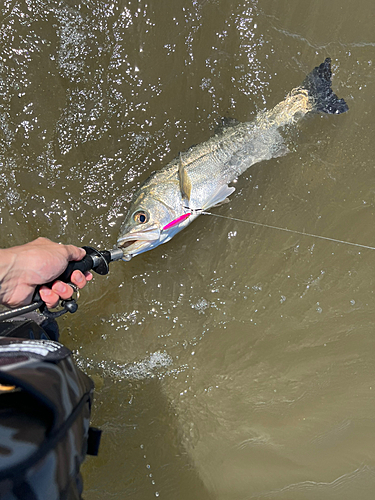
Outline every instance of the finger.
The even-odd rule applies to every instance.
[[[52,286],[52,291],[56,293],[61,299],[65,300],[69,299],[72,295],[73,291],[72,287],[61,281],[55,281]]]
[[[49,308],[53,308],[57,306],[60,298],[58,294],[53,291],[50,288],[43,286],[39,289],[39,294],[41,298],[45,303],[48,309]]]
[[[72,274],[70,280],[70,281],[81,289],[82,288],[86,285],[87,281],[86,277],[85,276],[81,271],[77,270],[75,270]]]
[[[80,289],[84,287],[87,283],[89,281],[93,278],[93,276],[91,272],[85,272],[83,275],[80,270],[75,270],[72,274],[70,279],[73,284],[77,285]]]
[[[86,252],[83,248],[74,246],[75,245],[64,245],[65,248],[67,252],[67,257],[68,261],[79,261],[83,259],[86,254]]]

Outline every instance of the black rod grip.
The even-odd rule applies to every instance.
[[[76,269],[84,273],[93,269],[93,261],[92,256],[86,255],[83,259],[79,261],[70,261],[65,271],[56,279],[68,283],[70,280],[71,275]]]

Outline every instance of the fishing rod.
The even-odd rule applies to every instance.
[[[56,279],[67,283],[75,289],[75,285],[69,282],[71,275],[75,270],[79,270],[83,273],[91,270],[100,275],[106,275],[109,271],[109,263],[123,258],[123,250],[119,248],[108,250],[100,251],[92,247],[84,246],[86,253],[85,257],[79,261],[73,261],[69,263],[66,270]],[[68,312],[73,313],[79,308],[75,298],[61,301],[61,309],[56,311],[49,311],[45,303],[40,299],[38,287],[34,295],[32,304],[0,312],[0,321],[6,320],[39,309],[42,314],[48,318],[56,318]],[[357,247],[365,249],[375,250],[375,246],[366,245],[301,231],[291,229],[283,227],[227,216],[206,211],[202,209],[198,211],[203,215],[210,215],[216,217],[252,225],[259,226],[300,235]],[[48,282],[47,287],[53,284]],[[78,299],[78,291],[76,290],[77,296]]]
[[[100,275],[106,275],[109,271],[109,263],[115,261],[121,260],[123,256],[123,251],[118,248],[101,251],[91,247],[84,246],[82,247],[86,252],[85,257],[79,261],[71,261],[65,270],[57,279],[66,283],[74,288],[78,296],[78,292],[70,281],[70,277],[75,270],[79,270],[83,273],[87,272],[91,270]],[[61,301],[61,309],[56,311],[49,311],[45,303],[41,300],[38,286],[31,304],[0,312],[0,321],[5,320],[28,313],[37,309],[39,309],[42,314],[48,318],[56,318],[68,312],[73,313],[79,308],[75,298]],[[52,282],[45,285],[51,286]]]

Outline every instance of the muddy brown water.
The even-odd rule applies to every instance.
[[[375,342],[374,251],[213,217],[203,216],[168,243],[127,263],[112,263],[109,276],[96,278],[81,294],[79,312],[60,321],[62,341],[75,352],[78,364],[97,382],[93,423],[104,431],[100,456],[88,459],[83,468],[86,499],[246,500],[251,499],[305,500],[374,499],[375,482]],[[309,116],[296,130],[288,132],[290,155],[254,166],[239,179],[229,205],[215,209],[215,213],[374,246],[375,77],[374,3],[369,1],[274,1],[270,0],[186,1],[3,1],[1,5],[0,64],[0,188],[1,247],[23,243],[43,234],[57,241],[112,248],[133,191],[154,170],[162,167],[182,150],[211,136],[221,116],[251,121],[258,110],[274,106],[328,55],[332,58],[334,90],[346,99],[351,110],[343,116]]]

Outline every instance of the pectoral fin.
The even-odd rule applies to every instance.
[[[180,154],[179,163],[179,169],[178,167],[179,174],[180,190],[183,198],[186,198],[190,202],[190,198],[192,186],[190,178],[182,161],[181,155]]]
[[[214,192],[212,194],[203,205],[202,210],[205,210],[214,206],[216,206],[220,204],[225,203],[229,200],[226,199],[235,191],[235,187],[230,187],[226,184],[225,184],[221,186]]]

